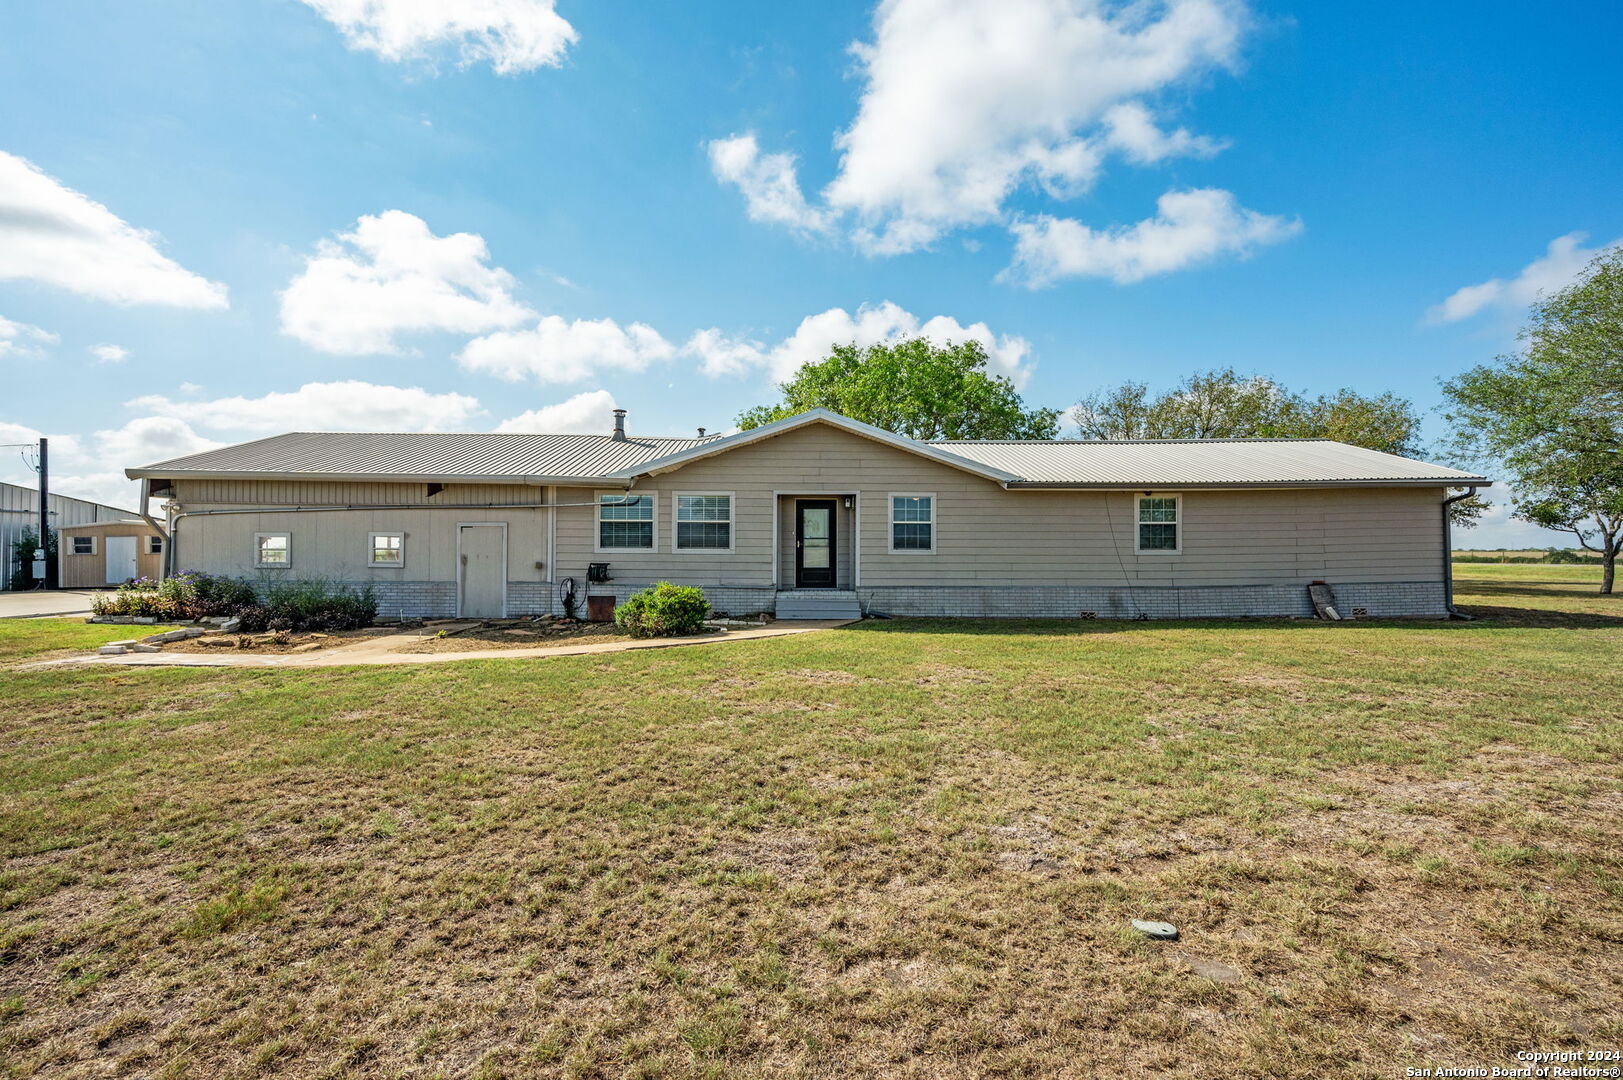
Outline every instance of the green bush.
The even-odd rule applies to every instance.
[[[245,630],[256,631],[268,630],[323,631],[353,629],[371,625],[377,614],[377,605],[374,590],[369,586],[359,590],[319,579],[279,579],[267,582],[263,587],[264,598],[260,605],[236,612]]]
[[[189,571],[164,580],[138,579],[93,599],[94,614],[179,620],[223,616],[240,618],[243,629],[254,632],[266,630],[325,631],[351,629],[372,625],[378,608],[372,588],[358,590],[317,579],[270,580],[257,587],[250,581]]]
[[[635,593],[615,609],[615,623],[634,637],[674,636],[695,633],[701,629],[709,606],[701,590],[696,587],[676,585],[668,582],[660,582]]]

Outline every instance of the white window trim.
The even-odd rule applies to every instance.
[[[149,535],[146,538],[146,549],[144,553],[148,555],[162,554],[161,546],[163,539],[161,536]],[[154,543],[161,545],[158,549],[154,549]]]
[[[258,569],[290,569],[292,565],[292,555],[291,534],[287,532],[255,532],[254,537],[254,566]],[[260,561],[261,545],[263,538],[280,537],[286,540],[286,549],[288,553],[288,561],[284,563],[267,563]]]
[[[670,551],[674,554],[733,554],[736,548],[737,500],[734,491],[677,491],[671,493],[670,510],[672,517],[670,533]],[[729,545],[725,547],[679,547],[678,542],[680,521],[679,514],[680,498],[689,496],[715,496],[728,498],[729,502]]]
[[[939,522],[939,501],[935,492],[892,492],[887,494],[887,553],[899,555],[931,555],[936,554]],[[929,498],[931,502],[930,537],[930,546],[926,549],[911,548],[899,549],[894,546],[895,509],[894,502],[895,498]],[[906,524],[917,524],[917,522],[902,522]]]
[[[657,554],[659,550],[658,532],[659,518],[659,502],[658,493],[649,491],[615,490],[596,490],[593,501],[594,509],[592,525],[594,544],[593,549],[594,553],[624,553]],[[630,496],[643,496],[651,499],[651,545],[646,547],[605,547],[601,545],[601,497],[606,495],[623,497]]]
[[[403,568],[405,564],[406,552],[405,546],[406,534],[403,530],[385,530],[368,533],[368,566],[372,568],[379,568],[396,569]],[[399,549],[400,557],[399,561],[378,561],[374,558],[378,537],[400,537]]]
[[[1168,556],[1181,555],[1184,532],[1184,523],[1182,509],[1181,494],[1174,492],[1150,492],[1148,493],[1134,493],[1132,500],[1132,513],[1131,518],[1134,535],[1135,554],[1149,556]],[[1140,525],[1145,523],[1141,522],[1139,516],[1141,512],[1140,500],[1148,498],[1164,499],[1171,498],[1174,502],[1176,547],[1169,549],[1159,548],[1147,549],[1140,546],[1141,538]]]
[[[97,554],[99,546],[97,542],[97,538],[95,534],[91,534],[85,537],[75,536],[70,538],[69,553],[73,555],[88,555],[93,556]],[[80,552],[73,550],[74,544],[78,539],[86,539],[90,540],[90,550],[87,552]]]

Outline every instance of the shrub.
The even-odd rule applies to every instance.
[[[689,586],[680,586],[667,582],[660,582],[635,593],[615,609],[615,623],[634,637],[671,636],[694,633],[701,628],[709,607],[701,589]]]
[[[99,595],[93,599],[94,614],[157,618],[171,620],[227,616],[239,618],[243,629],[254,632],[269,630],[342,630],[368,626],[375,620],[377,604],[371,587],[357,590],[316,579],[267,581],[260,588],[245,580],[188,571],[162,581],[141,578],[119,587],[115,593]]]
[[[264,600],[258,606],[237,611],[244,630],[255,631],[267,630],[326,631],[353,629],[371,625],[376,616],[377,606],[374,590],[369,586],[359,590],[319,579],[272,580],[263,586]]]

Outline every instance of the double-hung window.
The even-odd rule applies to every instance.
[[[255,566],[259,568],[288,568],[291,564],[291,555],[290,534],[283,532],[275,533],[255,533]]]
[[[601,493],[598,498],[598,538],[597,551],[654,550],[655,496],[651,494]]]
[[[403,565],[404,547],[404,534],[399,532],[370,533],[370,553],[369,566],[374,567],[399,567]]]
[[[1136,505],[1137,534],[1136,553],[1156,553],[1175,554],[1181,552],[1181,504],[1177,495],[1157,496],[1138,497]]]
[[[928,553],[934,551],[934,495],[920,494],[893,494],[890,498],[890,551],[895,552],[919,552]]]
[[[730,551],[732,547],[732,495],[727,493],[676,494],[674,548],[679,551]]]
[[[72,551],[73,555],[94,555],[96,551],[95,536],[74,536],[72,540],[73,544]]]

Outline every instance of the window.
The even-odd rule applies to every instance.
[[[396,531],[391,533],[371,533],[369,549],[370,553],[369,565],[373,567],[398,567],[403,565],[403,550],[404,534]]]
[[[890,551],[895,552],[933,552],[933,495],[896,495],[891,495],[891,536]]]
[[[598,551],[627,550],[654,550],[654,526],[655,498],[652,494],[634,495],[626,493],[600,493],[598,499]]]
[[[161,554],[163,551],[163,538],[160,536],[149,536],[147,548],[149,554]]]
[[[1180,520],[1180,500],[1178,496],[1141,496],[1137,501],[1137,553],[1158,553],[1175,554],[1181,551]]]
[[[255,533],[255,566],[262,568],[284,568],[291,566],[290,533]]]
[[[676,496],[675,550],[695,550],[728,551],[732,550],[731,513],[731,494],[680,494]]]
[[[72,554],[77,555],[94,555],[96,551],[95,536],[73,536],[72,541]]]

